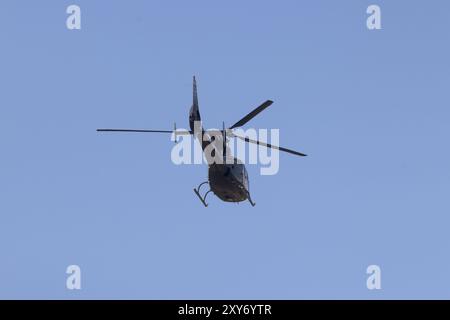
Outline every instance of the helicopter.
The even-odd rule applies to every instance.
[[[175,143],[178,135],[193,135],[199,142],[202,148],[202,151],[208,159],[208,180],[200,183],[198,187],[193,189],[195,193],[205,207],[209,207],[206,198],[212,191],[221,201],[238,203],[248,200],[251,205],[256,206],[250,194],[248,173],[244,164],[237,157],[232,156],[227,144],[227,137],[233,137],[238,138],[246,142],[285,152],[299,156],[306,156],[306,154],[296,151],[267,143],[244,136],[236,135],[232,130],[243,126],[261,112],[273,104],[273,100],[267,100],[242,118],[226,130],[224,122],[222,130],[205,130],[202,126],[197,93],[197,84],[195,76],[193,78],[193,102],[189,112],[189,124],[190,130],[177,130],[175,123],[174,130],[127,129],[97,129],[98,132],[126,132],[149,133],[170,133],[175,135]],[[203,185],[209,185],[209,190],[202,195],[200,191]],[[207,148],[213,149],[207,156],[206,152]],[[210,161],[211,157],[223,161]]]

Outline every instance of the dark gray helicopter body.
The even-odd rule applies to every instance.
[[[201,119],[198,102],[196,81],[194,76],[193,85],[193,104],[189,113],[189,122],[191,132],[202,132],[202,135],[196,135],[204,151],[212,143],[214,149],[212,153],[217,152],[223,152],[222,163],[216,163],[212,161],[208,166],[208,180],[199,185],[194,191],[206,207],[206,195],[211,191],[219,198],[226,202],[241,202],[248,199],[253,206],[254,204],[250,197],[248,176],[247,171],[243,163],[235,157],[230,156],[229,150],[224,142],[226,137],[215,136],[209,137],[201,125]],[[200,195],[200,187],[208,183],[211,189],[203,196]],[[199,129],[194,127],[199,125]]]
[[[230,130],[242,126],[274,102],[268,100],[255,109],[232,126],[226,130],[224,125],[222,130],[206,130],[202,128],[198,101],[196,80],[194,76],[193,81],[193,103],[189,112],[189,119],[190,131],[176,131],[176,125],[173,131],[163,130],[116,129],[97,129],[97,131],[106,132],[142,132],[165,133],[175,133],[175,141],[177,135],[194,135],[201,145],[206,157],[209,157],[204,150],[211,145],[212,155],[219,154],[222,161],[214,161],[208,162],[208,180],[200,184],[194,191],[204,205],[209,206],[206,202],[206,197],[211,191],[221,200],[227,202],[241,202],[247,200],[254,206],[255,205],[250,196],[249,183],[248,174],[244,164],[238,159],[232,156],[227,144],[227,137],[235,137],[243,140],[247,142],[256,144],[286,152],[300,156],[306,156],[305,154],[285,148],[268,144],[263,142],[236,135]],[[202,196],[199,189],[205,184],[209,184],[210,189]]]
[[[251,200],[249,190],[248,175],[245,167],[241,162],[236,164],[210,164],[208,170],[208,181],[212,192],[220,199],[227,202],[241,202],[248,199],[253,204]],[[197,193],[199,190],[193,190]]]

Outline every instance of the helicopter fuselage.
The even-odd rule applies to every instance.
[[[211,191],[220,199],[227,202],[240,202],[248,200],[253,204],[250,198],[248,175],[244,164],[236,158],[233,157],[229,154],[224,156],[222,163],[210,163],[208,167],[208,181]],[[201,127],[201,118],[199,110],[195,82],[194,85],[194,100],[189,113],[189,122],[191,130],[201,145],[204,151],[212,143],[216,152],[222,152],[223,136],[218,139],[212,138],[205,134],[205,130]],[[203,202],[207,195],[203,198],[198,194]],[[226,144],[224,149],[227,149]],[[194,189],[194,191],[199,192]]]
[[[248,175],[245,166],[241,163],[228,164],[210,164],[208,170],[208,178],[211,191],[220,199],[227,202],[241,202],[247,200],[249,196],[248,185]]]

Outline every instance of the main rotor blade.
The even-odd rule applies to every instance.
[[[245,124],[261,112],[268,107],[273,104],[273,101],[269,100],[268,100],[262,104],[244,117],[229,128],[232,129],[243,126]]]
[[[141,132],[148,133],[172,133],[175,131],[171,130],[157,130],[137,129],[98,129],[95,131],[102,132],[134,132],[143,133]],[[176,130],[176,135],[188,135],[192,133],[190,131],[182,130]]]
[[[254,140],[247,137],[243,137],[233,134],[232,136],[236,137],[247,142],[255,144],[264,146],[270,148],[275,149],[292,154],[300,156],[307,156],[307,155],[293,150],[278,146],[270,145],[272,144],[265,143],[258,140]]]

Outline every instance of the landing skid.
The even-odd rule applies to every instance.
[[[245,186],[241,184],[241,187],[245,189],[246,189],[247,194],[247,198],[250,203],[252,206],[253,208],[256,204],[256,203],[252,201],[250,194],[250,192],[244,187]]]
[[[253,202],[251,198],[249,192],[248,194],[248,200],[253,207],[257,204]]]
[[[208,203],[207,205],[206,200],[207,195],[211,192],[211,190],[207,191],[203,197],[200,193],[200,190],[201,186],[208,183],[208,181],[204,181],[206,182],[201,183],[198,187],[193,189],[195,193],[198,197],[205,207],[208,207]]]
[[[201,183],[198,187],[193,189],[193,190],[199,199],[205,207],[208,207],[208,203],[206,202],[206,198],[208,194],[212,191],[211,189],[206,192],[203,197],[200,193],[200,190],[202,186],[209,183],[209,181],[204,181],[206,182]],[[247,198],[250,203],[253,207],[257,204],[256,203],[252,201],[251,197],[249,192],[247,192]]]

